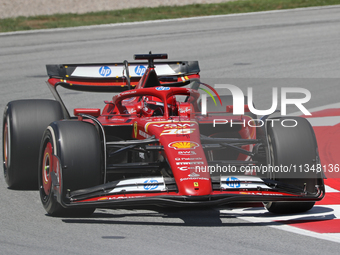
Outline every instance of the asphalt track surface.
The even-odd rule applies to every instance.
[[[214,83],[233,83],[244,89],[248,86],[254,86],[256,105],[265,107],[271,92],[270,87],[293,86],[305,87],[311,91],[312,98],[307,107],[315,107],[338,102],[340,74],[340,52],[338,48],[340,39],[340,6],[332,7],[241,15],[235,15],[181,20],[59,30],[28,33],[0,34],[0,108],[3,109],[8,101],[29,98],[52,98],[45,83],[46,77],[45,64],[102,62],[131,61],[133,53],[145,53],[151,50],[155,53],[168,53],[171,60],[200,60],[202,80]],[[339,252],[340,244],[270,227],[273,223],[257,223],[244,220],[241,214],[229,208],[220,209],[134,210],[108,210],[98,209],[91,218],[53,218],[46,215],[37,191],[15,191],[7,189],[5,182],[1,176],[0,187],[0,254],[184,254],[335,254]],[[70,91],[64,95],[71,108],[76,106],[91,107],[93,103],[104,105],[90,94],[74,99],[78,93]],[[104,99],[111,99],[109,94]],[[296,111],[293,106],[289,111]]]

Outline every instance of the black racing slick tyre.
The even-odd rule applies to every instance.
[[[319,161],[318,154],[318,150],[316,138],[312,127],[306,119],[301,117],[281,117],[272,122],[267,123],[269,149],[269,153],[271,158],[271,166],[277,166],[279,170],[284,168],[289,169],[299,169],[300,165],[307,169],[317,169],[317,165]],[[323,186],[323,179],[320,172],[312,171],[276,171],[272,174],[271,178],[296,188],[306,193],[314,194],[317,192],[316,185]],[[266,204],[267,211],[274,213],[298,213],[308,211],[314,206],[314,202],[270,202]]]
[[[67,120],[65,121],[57,121],[50,124],[47,128],[43,136],[41,143],[38,172],[39,178],[39,190],[40,196],[43,206],[49,215],[54,216],[86,216],[90,215],[94,212],[95,208],[85,208],[71,207],[64,206],[69,202],[67,198],[67,192],[88,188],[102,184],[101,159],[101,144],[99,135],[94,125],[90,123],[73,120]],[[58,195],[60,196],[58,201]]]
[[[315,202],[268,202],[270,203],[266,203],[265,206],[268,211],[272,213],[279,214],[287,214],[300,213],[305,212],[313,208]]]
[[[39,151],[40,143],[44,132],[47,126],[52,122],[58,120],[63,119],[63,113],[60,103],[54,100],[20,100],[9,102],[6,106],[3,117],[3,163],[4,177],[9,188],[14,189],[38,189],[38,179],[37,174]]]

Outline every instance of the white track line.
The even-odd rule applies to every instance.
[[[325,189],[326,193],[335,193],[340,192],[340,191],[326,185],[325,184]]]
[[[275,221],[296,220],[318,220],[333,219],[335,218],[340,219],[340,205],[316,205],[308,212],[295,215],[285,216],[272,214],[268,212],[265,208],[258,207],[258,208],[234,209],[232,211],[237,218],[250,222],[266,225],[278,229],[298,234],[312,237],[316,238],[330,241],[340,243],[340,233],[319,233],[288,225],[277,222]],[[230,211],[226,210],[221,210],[222,213],[230,214]]]

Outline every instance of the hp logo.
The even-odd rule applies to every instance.
[[[144,189],[147,190],[155,190],[159,185],[157,180],[149,179],[151,180],[148,180],[144,181]]]
[[[100,75],[104,77],[106,77],[110,75],[111,74],[111,70],[110,67],[106,66],[102,66],[101,68],[100,66],[99,73]]]
[[[228,177],[226,181],[227,182],[227,186],[231,187],[232,188],[238,188],[242,185],[240,185],[240,180],[238,178],[234,177]]]
[[[135,69],[135,73],[140,76],[143,76],[146,71],[147,68],[146,67],[142,65],[138,65]]]

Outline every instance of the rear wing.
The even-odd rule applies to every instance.
[[[69,89],[86,91],[107,92],[120,92],[129,89],[127,82],[126,72],[124,63],[108,63],[104,64],[85,64],[53,65],[46,65],[47,73],[49,77],[49,82],[52,86],[61,85],[61,86]],[[192,79],[199,79],[199,73],[200,71],[198,61],[173,61],[171,62],[159,62],[155,63],[155,70],[161,84],[189,81]],[[132,87],[136,86],[143,75],[147,70],[148,66],[148,62],[132,62],[127,64]]]
[[[124,78],[124,63],[110,63],[108,64],[85,64],[55,65],[46,65],[47,73],[50,78],[71,79],[111,79]],[[200,72],[198,61],[179,61],[177,62],[163,62],[155,64],[155,70],[159,76],[171,76],[196,74]],[[148,65],[148,62],[138,63],[134,62],[129,64],[129,71],[131,78],[141,78],[147,69]]]

